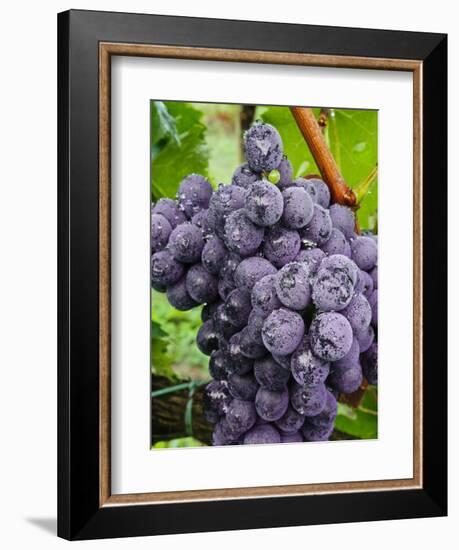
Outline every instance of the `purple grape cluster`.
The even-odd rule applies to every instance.
[[[255,123],[244,137],[246,162],[235,170],[231,185],[221,185],[214,191],[207,179],[195,173],[181,181],[176,200],[164,198],[152,206],[151,227],[151,284],[154,289],[166,293],[171,304],[181,311],[203,304],[202,325],[197,335],[197,345],[203,353],[209,355],[209,371],[212,378],[205,391],[205,415],[214,426],[212,445],[275,443],[328,440],[333,431],[339,393],[350,394],[359,388],[364,377],[372,384],[377,384],[377,235],[356,235],[354,211],[344,206],[331,204],[328,186],[318,178],[293,178],[291,164],[283,152],[282,140],[277,130],[268,124]]]

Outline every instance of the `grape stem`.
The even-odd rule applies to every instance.
[[[354,208],[358,207],[355,194],[345,181],[341,174],[336,162],[328,147],[320,126],[313,113],[312,109],[303,107],[290,107],[291,111],[300,131],[305,139],[323,178],[329,187],[333,202]]]

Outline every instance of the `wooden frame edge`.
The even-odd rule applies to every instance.
[[[274,497],[371,491],[410,489],[422,489],[422,262],[422,60],[413,60],[376,58],[226,49],[100,42],[99,47],[99,231],[100,260],[99,273],[100,295],[99,302],[100,324],[99,344],[100,358],[100,443],[100,460],[99,507],[205,501],[267,497]],[[413,327],[413,385],[414,396],[419,395],[419,400],[413,399],[414,428],[413,433],[413,478],[388,480],[239,488],[111,495],[110,433],[110,197],[110,62],[113,55],[254,63],[406,71],[413,72],[413,178],[414,192],[413,203],[414,233],[413,237],[414,249],[413,266],[414,288]]]

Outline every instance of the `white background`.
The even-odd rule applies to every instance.
[[[449,32],[450,58],[450,183],[459,181],[456,158],[459,143],[457,98],[459,94],[459,33],[453,1],[441,0],[435,2],[420,0],[415,3],[386,0],[383,9],[365,0],[345,3],[323,0],[320,5],[289,0],[267,3],[234,0],[230,3],[218,3],[213,0],[188,2],[175,0],[165,2],[79,1],[77,5],[52,0],[46,3],[24,2],[4,5],[0,22],[2,49],[2,84],[0,88],[0,137],[1,141],[0,184],[0,226],[2,261],[0,273],[0,362],[1,368],[0,421],[2,437],[0,459],[0,544],[7,549],[31,548],[35,550],[62,547],[67,543],[54,538],[56,493],[56,152],[56,12],[72,7],[185,15],[368,27],[393,28],[424,31]],[[235,546],[272,548],[304,546],[353,549],[360,546],[377,550],[406,545],[418,549],[430,549],[457,539],[457,525],[459,518],[458,486],[459,440],[459,404],[454,389],[459,385],[458,364],[458,249],[459,217],[450,215],[450,279],[455,285],[450,288],[450,452],[450,518],[278,529],[123,540],[85,542],[87,548],[150,548],[153,543],[164,549],[191,548],[233,550]],[[450,213],[455,215],[459,202],[458,185],[450,185]]]
[[[112,234],[112,422],[112,489],[114,493],[173,491],[237,487],[408,478],[412,478],[412,393],[412,316],[413,258],[412,249],[412,130],[412,77],[411,73],[225,63],[124,57],[112,61],[112,227],[124,229]],[[149,306],[150,283],[149,228],[150,220],[149,159],[149,101],[151,97],[240,103],[329,105],[378,109],[379,181],[379,319],[378,440],[287,445],[157,450],[149,450],[151,403],[149,393],[150,359]],[[175,474],[158,476],[158,472],[171,472]],[[186,92],[179,84],[187,81]],[[289,464],[289,468],[279,468],[278,464]]]

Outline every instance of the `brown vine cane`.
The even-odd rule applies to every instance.
[[[355,193],[346,183],[326,142],[320,125],[315,116],[312,109],[304,107],[291,107],[291,112],[307,144],[325,182],[329,187],[332,200],[335,203],[350,207],[355,211],[358,207]],[[350,405],[355,408],[358,407],[362,400],[369,382],[364,379],[359,389],[355,392],[349,395],[341,394],[339,398],[340,402]],[[356,233],[360,233],[358,222],[356,216]]]

